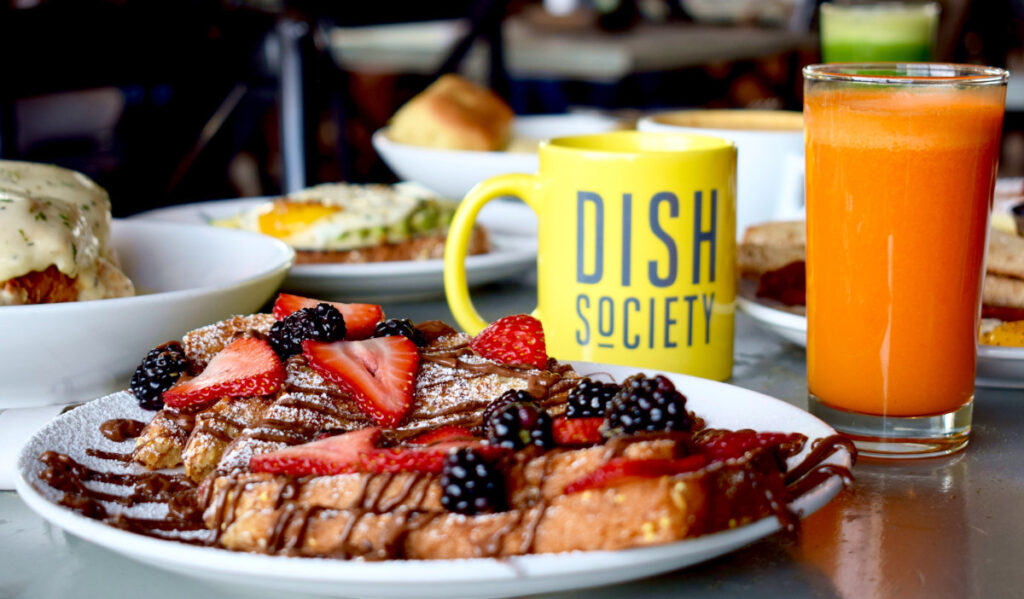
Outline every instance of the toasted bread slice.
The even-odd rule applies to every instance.
[[[1024,237],[1017,236],[997,229],[991,229],[989,240],[986,268],[987,273],[1015,279],[1019,281],[1024,281]],[[1018,301],[1024,302],[1024,295],[1020,295]]]
[[[258,422],[272,402],[271,398],[263,396],[253,397],[231,397],[223,398],[209,408],[196,415],[195,424],[182,455],[185,472],[191,479],[198,482],[215,469],[223,453],[230,443],[248,427]]]
[[[350,474],[302,479],[250,473],[214,479],[207,495],[204,516],[207,527],[220,531],[219,544],[229,549],[306,556],[434,559],[502,556],[577,550],[610,550],[663,543],[742,524],[769,513],[769,500],[756,487],[766,481],[762,476],[775,476],[774,482],[781,485],[781,475],[765,468],[764,455],[720,463],[696,472],[662,477],[625,479],[611,486],[567,495],[563,491],[569,483],[598,469],[612,454],[606,446],[577,450],[560,450],[532,458],[518,454],[519,463],[506,475],[513,509],[505,512],[472,516],[447,513],[440,505],[441,488],[435,476],[408,473],[388,474]],[[641,441],[627,447],[625,456],[635,459],[667,457],[676,451],[674,440]],[[743,500],[725,501],[726,494]]]
[[[740,275],[756,275],[781,268],[791,263],[804,260],[806,251],[805,225],[803,221],[774,221],[751,226],[745,232],[737,250],[737,264]]]

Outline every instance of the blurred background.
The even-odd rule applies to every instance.
[[[54,163],[88,173],[111,193],[115,217],[181,202],[277,194],[321,182],[388,182],[396,179],[373,151],[369,138],[405,102],[444,72],[458,72],[499,92],[519,115],[601,110],[630,119],[654,109],[688,107],[747,107],[801,109],[801,67],[820,61],[817,2],[805,0],[475,0],[361,2],[312,0],[10,0],[0,11],[0,39],[6,71],[0,89],[0,157]],[[1024,0],[942,0],[936,60],[1005,66],[1013,72],[1024,64]],[[1024,69],[1010,80],[1000,176],[1024,176]]]

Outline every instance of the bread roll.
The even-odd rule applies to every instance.
[[[514,112],[501,98],[488,89],[476,85],[454,74],[443,76],[403,106],[391,119],[388,135],[395,142],[411,145],[453,150],[495,151],[504,149],[509,141]]]

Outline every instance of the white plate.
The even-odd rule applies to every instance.
[[[125,387],[129,376],[146,352],[159,343],[178,338],[182,332],[235,314],[255,312],[277,290],[295,256],[289,246],[268,237],[243,232],[175,224],[114,220],[112,227],[112,244],[119,255],[123,269],[136,285],[139,295],[132,297],[54,304],[1,307],[0,316],[0,408],[29,407],[86,400]]]
[[[1024,389],[1024,348],[1016,347],[1001,347],[979,344],[976,377],[976,384],[983,387]],[[806,347],[807,323],[804,315],[791,312],[772,306],[753,298],[737,295],[737,304],[739,309],[751,317],[757,326],[766,331],[798,345]]]
[[[446,150],[412,146],[391,141],[387,136],[387,127],[374,132],[372,139],[373,146],[384,161],[401,179],[418,183],[446,197],[462,199],[474,185],[493,176],[509,173],[536,173],[538,169],[538,156],[536,152],[494,152]],[[527,116],[516,117],[513,127],[515,137],[539,141],[556,137],[604,132],[621,127],[617,119],[597,114],[575,114]]]
[[[42,517],[68,532],[136,560],[194,577],[333,596],[385,598],[436,597],[506,597],[589,587],[636,579],[681,568],[722,555],[776,532],[780,526],[774,515],[738,528],[661,546],[611,552],[579,552],[498,559],[363,562],[279,557],[232,552],[155,539],[120,530],[82,516],[55,503],[58,492],[50,488],[35,489],[42,464],[36,459],[43,450],[57,450],[89,465],[91,458],[84,456],[85,446],[125,452],[132,442],[120,445],[105,440],[96,430],[102,421],[115,416],[137,418],[153,414],[140,411],[129,394],[114,394],[66,413],[40,430],[24,448],[19,456],[17,489],[22,499]],[[802,433],[809,437],[808,448],[815,440],[835,432],[813,416],[785,402],[741,388],[699,378],[665,373],[689,399],[689,406],[712,426]],[[835,475],[791,504],[803,517],[820,508],[839,492],[842,483]],[[637,369],[576,362],[576,369],[582,373],[603,372],[621,380]],[[850,455],[841,449],[827,461],[850,467]]]
[[[375,302],[421,300],[443,296],[443,260],[401,261],[360,264],[298,264],[292,267],[283,285],[284,289],[324,299]],[[518,201],[495,201],[488,204],[480,213],[477,221],[489,230],[494,248],[490,253],[466,257],[466,271],[470,286],[492,282],[520,275],[534,267],[536,262],[536,217],[532,210]],[[193,203],[158,209],[134,215],[132,219],[198,224],[232,216],[265,202],[266,197]]]

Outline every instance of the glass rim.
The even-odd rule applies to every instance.
[[[1007,84],[1010,72],[1002,68],[967,64],[923,62],[852,62],[850,63],[834,63],[810,65],[803,68],[802,73],[806,81],[847,82],[880,85],[958,85],[962,84],[979,85],[990,85]],[[890,74],[895,70],[907,73],[898,75]],[[886,74],[870,74],[871,71],[886,72]]]
[[[905,12],[910,13],[921,12],[936,15],[940,14],[941,6],[938,1],[933,0],[909,3],[896,0],[866,4],[838,4],[831,2],[822,2],[819,9],[824,12],[836,11],[840,12],[861,13],[872,14],[890,12]]]

